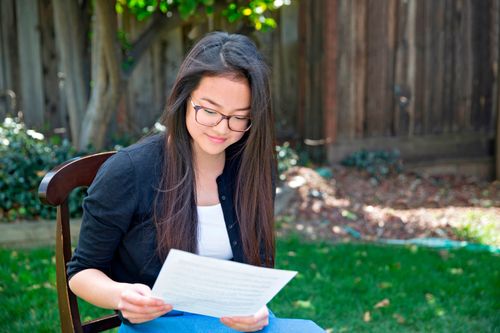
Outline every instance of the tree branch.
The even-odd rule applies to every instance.
[[[130,57],[135,61],[123,72],[124,77],[128,79],[144,52],[148,50],[152,43],[164,33],[180,26],[182,26],[192,22],[195,16],[199,16],[203,17],[203,20],[206,20],[206,15],[203,15],[204,7],[198,8],[197,13],[193,15],[187,20],[183,20],[177,11],[173,11],[171,17],[166,17],[166,15],[159,13],[154,14],[151,23],[132,44],[131,50],[125,56]],[[222,10],[225,6],[219,3],[214,5],[214,12]]]
[[[121,58],[117,48],[116,37],[117,33],[116,16],[114,9],[113,2],[107,1],[96,1],[96,14],[101,17],[96,18],[100,21],[102,44],[109,76],[109,87],[114,94],[119,88],[121,79],[120,74],[120,62]]]

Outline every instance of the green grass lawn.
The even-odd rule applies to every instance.
[[[330,332],[500,332],[500,257],[489,253],[469,252],[463,250],[451,251],[439,251],[415,247],[399,247],[368,244],[347,244],[303,243],[294,238],[278,242],[277,267],[296,270],[300,273],[282,290],[269,306],[279,317],[310,318]],[[55,284],[54,254],[52,249],[43,248],[34,250],[0,250],[0,323],[0,332],[59,332],[57,302]],[[86,319],[103,312],[82,303],[82,312]]]

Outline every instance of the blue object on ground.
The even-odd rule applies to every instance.
[[[333,178],[333,173],[331,169],[326,167],[320,167],[315,170],[320,176],[326,179],[330,179]]]
[[[172,316],[163,316],[151,321],[145,323],[128,325],[123,323],[118,332],[121,333],[148,333],[165,332],[188,333],[204,332],[219,333],[232,333],[239,332],[222,324],[218,318],[188,313],[182,315]],[[270,316],[269,321],[269,325],[259,332],[266,333],[324,333],[325,331],[312,321],[299,319],[288,319],[278,318]]]
[[[360,233],[354,229],[348,226],[344,226],[343,228],[345,232],[352,236],[353,237],[357,239],[360,239],[361,237],[361,233]]]
[[[434,238],[415,238],[413,239],[404,240],[394,239],[385,239],[381,240],[382,243],[400,245],[415,245],[422,246],[445,249],[453,249],[464,248],[468,250],[477,251],[486,251],[494,253],[500,253],[500,248],[492,246],[481,244],[470,243],[465,241],[456,241],[448,239]]]

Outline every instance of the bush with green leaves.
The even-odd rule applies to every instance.
[[[55,209],[41,203],[37,193],[39,184],[44,175],[55,166],[79,154],[74,150],[69,142],[56,137],[46,141],[44,135],[26,127],[22,122],[14,118],[7,117],[0,126],[0,221],[11,221],[19,219],[55,218]],[[79,214],[82,192],[72,194],[69,201],[70,211],[73,216]]]
[[[54,219],[56,212],[54,208],[41,203],[38,197],[38,187],[44,175],[54,167],[72,158],[90,153],[92,151],[77,152],[72,146],[68,140],[55,137],[46,140],[43,134],[26,128],[25,124],[17,119],[8,117],[0,125],[0,221],[11,221],[25,219]],[[282,146],[276,146],[278,169],[280,175],[299,163],[299,156],[287,141]],[[81,215],[81,201],[84,194],[84,190],[73,192],[69,199],[70,213],[73,218]],[[127,138],[119,140],[114,139],[114,149],[119,149],[134,142],[134,138]],[[143,134],[152,134],[164,131],[164,127],[158,123],[151,129],[145,129]]]
[[[290,146],[289,142],[285,142],[281,145],[277,145],[276,148],[277,156],[278,174],[280,175],[280,179],[284,181],[284,172],[285,172],[292,167],[297,165],[299,161],[299,156],[295,150]]]
[[[390,151],[386,150],[376,150],[374,151],[360,150],[349,155],[342,160],[341,164],[348,167],[354,167],[360,170],[365,170],[373,179],[379,180],[393,174],[397,174],[401,172],[403,168],[403,163],[399,151],[395,150]]]

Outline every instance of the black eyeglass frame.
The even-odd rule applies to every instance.
[[[191,104],[195,111],[195,119],[198,124],[209,127],[214,127],[218,125],[222,120],[227,119],[228,121],[228,127],[231,131],[238,132],[246,132],[250,129],[252,125],[252,121],[251,117],[242,116],[234,115],[228,116],[223,114],[218,111],[204,107],[194,103],[193,99],[191,96],[190,99]],[[197,118],[198,112],[198,111],[202,109],[204,109],[217,113],[220,117],[220,118],[217,122],[212,125],[210,125],[204,124],[199,122]],[[247,119],[249,121],[249,125],[246,129],[241,131],[232,129],[230,125],[230,118],[233,118],[231,117],[236,117],[243,118]]]

